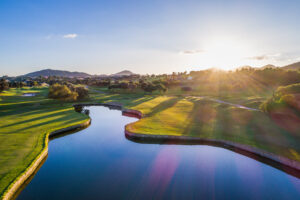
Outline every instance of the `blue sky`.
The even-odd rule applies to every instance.
[[[243,65],[261,66],[269,63],[279,66],[300,61],[300,0],[253,0],[249,1],[241,0],[184,1],[154,0],[133,1],[119,0],[102,1],[88,0],[41,0],[37,1],[27,0],[0,0],[0,75],[19,75],[44,68],[61,69],[73,71],[84,71],[92,74],[113,73],[126,69],[142,74],[167,73],[174,71],[198,70],[213,67],[229,69]]]

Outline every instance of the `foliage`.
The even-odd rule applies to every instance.
[[[54,99],[58,99],[62,100],[71,101],[77,100],[78,94],[77,92],[74,92],[69,89],[66,85],[55,84],[51,86],[50,85],[48,97]]]
[[[9,85],[7,81],[8,80],[2,79],[0,81],[0,92],[4,91],[2,90],[7,90],[9,87]]]
[[[288,106],[294,108],[299,109],[298,104],[297,106],[297,101],[295,97],[296,94],[300,94],[300,84],[298,83],[299,84],[295,84],[284,86],[278,87],[278,89],[274,92],[273,96],[261,104],[260,109],[265,112],[269,112],[273,111],[273,110],[281,107]]]
[[[75,89],[75,91],[78,95],[78,97],[76,98],[80,99],[84,99],[88,97],[89,96],[89,92],[87,88],[85,87],[75,87],[74,91]]]
[[[187,92],[188,91],[192,91],[192,88],[188,86],[183,86],[185,87],[181,87],[181,90]]]

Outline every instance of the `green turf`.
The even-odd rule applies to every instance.
[[[300,161],[300,139],[299,134],[291,133],[285,130],[271,120],[269,116],[259,111],[251,111],[224,104],[213,102],[205,98],[185,97],[158,97],[131,108],[141,110],[145,117],[133,124],[129,126],[129,130],[134,133],[160,135],[190,136],[195,137],[226,140],[248,145],[255,147],[299,161]]]
[[[37,88],[31,89],[26,88],[22,89],[11,89],[0,95],[0,160],[0,197],[7,188],[32,162],[43,149],[45,146],[44,142],[47,133],[59,129],[84,122],[88,119],[86,115],[76,113],[70,103],[66,103],[62,104],[46,98],[48,88]],[[19,95],[26,92],[39,92],[38,96],[32,97],[23,97]]]
[[[195,137],[209,138],[227,140],[249,145],[280,155],[299,161],[300,161],[300,141],[299,134],[293,134],[281,128],[265,114],[259,111],[253,111],[245,110],[228,105],[217,103],[205,98],[201,98],[199,94],[193,94],[196,96],[190,96],[187,94],[178,94],[169,92],[164,96],[157,94],[131,93],[120,93],[110,92],[103,88],[90,87],[90,99],[81,100],[82,103],[95,102],[103,103],[106,102],[115,102],[122,103],[125,107],[139,110],[143,113],[145,117],[139,121],[130,126],[130,130],[137,133],[164,135],[183,135]],[[34,88],[12,89],[0,94],[0,196],[15,179],[26,169],[42,150],[45,146],[44,141],[46,135],[51,131],[62,128],[81,123],[87,120],[87,116],[75,112],[72,106],[73,102],[64,102],[48,99],[47,96],[48,88],[41,88]],[[229,102],[242,104],[250,107],[257,108],[257,105],[269,95],[263,93],[261,94],[240,95],[230,95],[222,96],[221,100]],[[21,95],[27,92],[37,92],[39,95],[32,97],[22,97]]]

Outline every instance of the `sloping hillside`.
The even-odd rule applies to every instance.
[[[296,62],[298,63],[295,63],[282,67],[283,69],[292,70],[296,70],[300,69],[300,62]]]
[[[47,69],[38,71],[30,73],[29,73],[23,76],[29,77],[48,76],[70,77],[81,77],[83,78],[90,77],[92,76],[86,73],[80,72],[74,72],[59,70],[58,70]]]

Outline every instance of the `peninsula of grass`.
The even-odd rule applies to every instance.
[[[292,133],[282,128],[270,119],[268,115],[263,112],[243,109],[236,107],[211,101],[206,98],[192,97],[175,97],[161,96],[130,108],[141,111],[144,117],[136,122],[126,127],[131,133],[140,134],[176,136],[185,136],[206,139],[223,140],[246,145],[260,149],[270,153],[288,158],[300,162],[300,135],[296,133]]]

